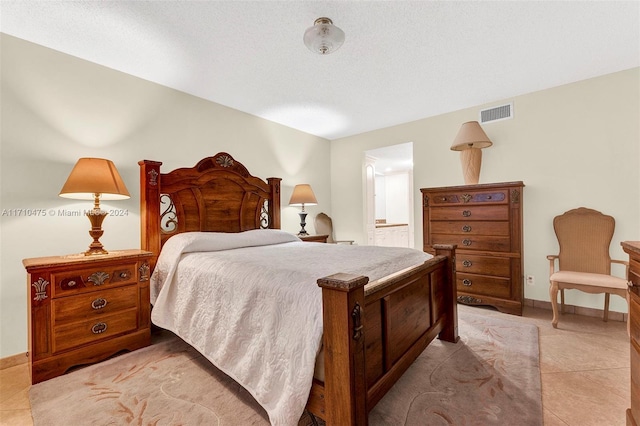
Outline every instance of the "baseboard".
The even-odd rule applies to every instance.
[[[0,358],[0,370],[1,370],[24,364],[28,362],[28,355],[25,351],[25,353],[21,353],[11,356],[3,358]]]
[[[603,309],[590,308],[566,304],[565,302],[565,313],[581,315],[591,317],[603,318],[604,313]],[[531,299],[524,298],[524,306],[526,306],[548,310],[552,310],[551,302]],[[626,322],[628,314],[609,310],[609,315],[608,320],[613,321]],[[560,309],[560,304],[558,304],[558,309]]]

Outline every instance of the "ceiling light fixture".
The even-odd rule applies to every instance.
[[[312,52],[324,55],[332,53],[342,45],[345,39],[345,34],[341,29],[333,25],[332,20],[326,17],[322,17],[315,20],[314,25],[305,31],[303,39],[305,44]]]

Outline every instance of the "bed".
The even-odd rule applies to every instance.
[[[225,152],[201,160],[194,167],[180,168],[167,173],[161,172],[161,162],[145,160],[140,162],[141,230],[142,249],[155,253],[151,263],[156,284],[152,291],[154,323],[175,332],[248,390],[266,410],[272,424],[296,424],[292,421],[304,409],[331,425],[367,425],[367,414],[435,337],[451,342],[458,342],[454,256],[455,246],[436,246],[435,257],[414,251],[410,260],[405,249],[347,246],[303,242],[280,229],[280,178],[262,179],[251,175],[244,165]],[[265,369],[276,382],[285,375],[299,379],[309,392],[293,388],[282,399],[287,403],[276,407],[264,397],[271,394],[267,378],[254,378]],[[243,282],[227,285],[233,279],[222,275],[234,263],[242,265]],[[296,349],[297,338],[316,344],[309,349]],[[293,331],[278,331],[283,322],[298,327]],[[215,286],[203,282],[204,278],[192,278],[196,273],[215,281]],[[222,342],[235,336],[241,338],[226,347]],[[196,272],[198,265],[209,265],[204,272]],[[292,307],[297,300],[304,301],[299,308]],[[213,329],[201,332],[201,327],[220,327]]]

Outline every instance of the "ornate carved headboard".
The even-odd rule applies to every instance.
[[[160,172],[161,162],[146,160],[140,161],[141,241],[142,249],[153,252],[157,257],[164,242],[171,236],[181,232],[198,231],[237,232],[262,228],[280,228],[280,178],[269,178],[265,181],[250,174],[244,165],[233,159],[231,155],[221,152],[212,157],[204,158],[192,168],[180,168],[165,174]]]

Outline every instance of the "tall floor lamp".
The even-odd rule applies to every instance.
[[[100,199],[107,200],[120,200],[130,198],[130,194],[112,161],[99,158],[79,158],[58,196],[65,198],[94,201],[94,206],[92,210],[87,210],[86,215],[92,224],[89,233],[93,241],[84,255],[108,254],[99,240],[103,233],[101,225],[108,213],[100,209]]]
[[[300,184],[295,186],[288,205],[295,206],[301,206],[302,208],[301,212],[299,213],[301,230],[297,235],[302,236],[308,235],[307,231],[305,230],[307,213],[305,211],[305,205],[317,205],[317,200],[310,185],[308,184]]]

